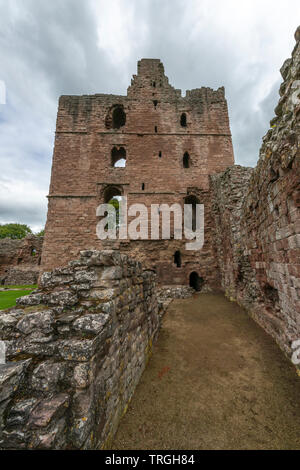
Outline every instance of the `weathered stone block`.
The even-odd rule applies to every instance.
[[[35,398],[31,398],[29,399],[24,399],[16,402],[11,408],[8,414],[7,418],[6,423],[8,427],[21,426],[25,425],[28,419],[30,414],[39,401]]]
[[[74,321],[73,326],[74,330],[81,333],[88,334],[92,334],[96,335],[102,331],[107,323],[109,319],[109,315],[99,314],[91,314],[89,315],[85,315],[81,317]]]
[[[66,372],[66,364],[62,363],[54,363],[51,361],[45,361],[37,366],[34,370],[32,374],[31,385],[34,390],[42,392],[57,392],[59,389],[59,385],[63,380],[65,376]]]
[[[26,335],[35,331],[35,330],[39,330],[43,332],[43,334],[51,333],[53,330],[54,316],[51,310],[42,310],[44,311],[39,311],[27,314],[17,323],[16,328],[22,333]]]
[[[27,359],[29,360],[21,361],[16,363],[12,363],[0,364],[0,403],[5,400],[13,396],[13,394],[17,391],[19,387],[22,383],[24,379],[26,371],[32,359]]]
[[[31,414],[30,419],[28,424],[31,429],[36,427],[40,428],[44,428],[48,426],[54,419],[57,420],[65,413],[69,405],[69,398],[68,394],[62,393],[57,395],[50,399],[42,400],[35,408]]]

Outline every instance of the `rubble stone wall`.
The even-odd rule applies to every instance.
[[[273,336],[287,355],[291,356],[291,345],[293,341],[300,339],[300,152],[299,147],[300,125],[300,28],[296,33],[297,42],[291,58],[284,63],[281,72],[284,80],[280,88],[280,99],[275,111],[276,116],[271,122],[271,127],[264,138],[257,167],[252,169],[235,166],[228,168],[224,173],[210,177],[213,195],[213,209],[215,220],[215,232],[214,236],[222,286],[230,298],[236,299],[247,308],[253,317],[267,332]]]
[[[40,280],[40,289],[27,296],[19,299],[17,307],[0,312],[0,340],[5,341],[7,351],[5,364],[0,365],[0,449],[99,449],[108,446],[126,409],[151,353],[152,345],[158,331],[162,306],[156,299],[156,275],[152,272],[142,270],[141,264],[115,251],[84,251],[78,260],[70,262],[68,266],[44,273]]]
[[[37,283],[38,278],[40,271],[41,256],[43,244],[43,237],[40,237],[30,234],[23,239],[14,239],[6,238],[0,240],[0,285],[24,285]]]

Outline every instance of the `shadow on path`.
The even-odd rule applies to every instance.
[[[121,423],[113,445],[114,449],[300,449],[300,380],[295,371],[273,340],[236,304],[229,302],[222,294],[199,294],[190,299],[173,301],[164,317],[162,328],[151,359],[132,400],[127,413]]]

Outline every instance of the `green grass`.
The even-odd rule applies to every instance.
[[[28,286],[28,288],[27,289],[23,289],[11,291],[0,291],[0,310],[3,310],[12,307],[16,305],[16,299],[25,295],[27,295],[31,293],[35,288],[35,286]],[[11,286],[15,288],[19,286]]]
[[[10,289],[20,289],[18,290],[28,289],[32,290],[37,288],[39,286],[35,285],[4,285],[6,286],[1,286],[1,288]]]

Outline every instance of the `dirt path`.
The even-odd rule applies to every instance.
[[[163,325],[153,355],[138,387],[128,411],[122,421],[113,445],[114,449],[300,449],[300,380],[293,367],[285,358],[274,341],[263,332],[238,305],[230,302],[221,295],[201,294],[190,299],[173,301],[163,321]]]

